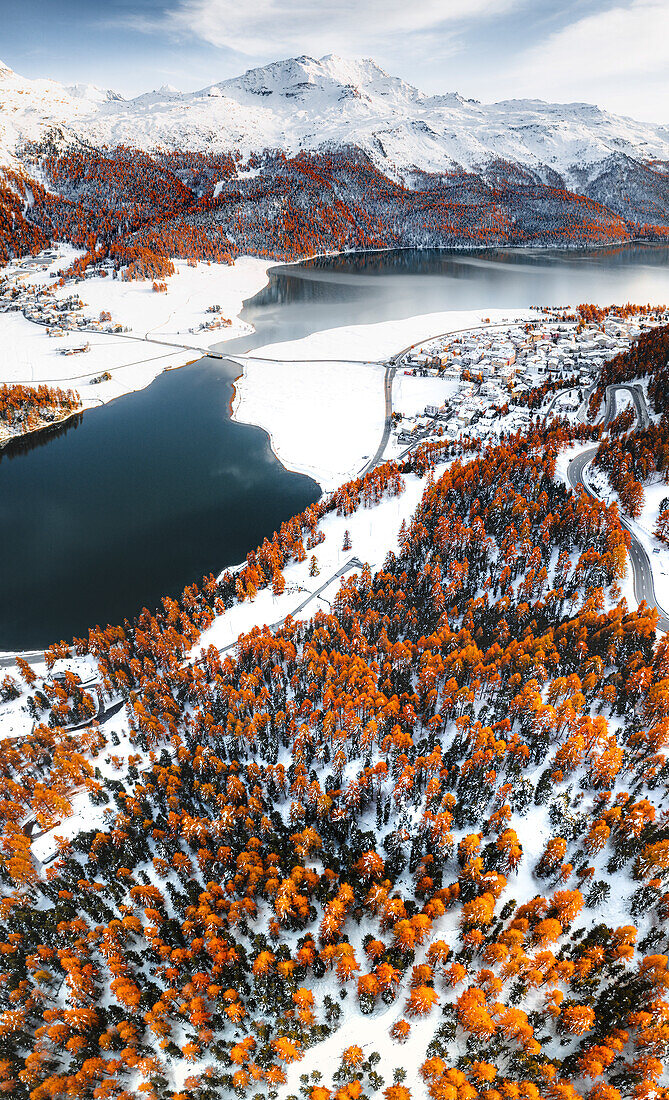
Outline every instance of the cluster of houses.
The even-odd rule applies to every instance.
[[[485,436],[489,434],[520,430],[529,423],[530,415],[527,409],[514,403],[507,390],[493,383],[487,382],[480,386],[470,381],[463,381],[455,393],[442,406],[426,405],[422,414],[415,416],[402,416],[397,425],[397,443],[405,446],[432,436],[436,430],[442,438],[456,439],[463,433]],[[508,412],[502,417],[499,409],[508,405]]]
[[[76,293],[64,298],[55,295],[52,285],[33,285],[25,281],[36,271],[46,270],[48,265],[24,261],[24,268],[16,267],[17,261],[13,261],[8,267],[9,277],[0,278],[0,312],[22,312],[26,319],[46,327],[48,336],[57,338],[74,329],[112,333],[128,331],[125,327],[112,321],[109,313],[105,310],[96,317],[84,313],[85,304]]]
[[[201,322],[198,326],[189,328],[189,332],[194,334],[203,331],[212,331],[231,326],[232,322],[228,319],[221,315],[221,306],[218,304],[212,304],[206,308],[205,313],[214,315],[211,320]]]
[[[216,319],[209,321],[203,321],[197,326],[188,328],[190,333],[195,333],[203,331],[213,331],[228,327],[230,327],[232,322],[228,319],[221,317],[217,317]]]
[[[578,409],[589,386],[594,382],[603,363],[629,347],[642,331],[669,318],[641,315],[628,319],[610,315],[603,323],[586,324],[561,320],[549,313],[536,321],[480,327],[455,335],[440,337],[409,350],[398,363],[406,375],[444,379],[444,403],[426,406],[421,415],[401,416],[396,425],[397,444],[403,446],[435,434],[454,439],[466,432],[484,437],[524,429],[531,415],[518,396],[549,381],[569,380],[576,388],[564,394],[560,404],[562,413]]]
[[[30,281],[36,272],[46,271],[53,260],[58,258],[58,253],[52,249],[41,254],[39,261],[29,257],[11,261],[6,268],[4,277],[0,276],[0,312],[22,312],[26,319],[46,327],[48,336],[55,338],[63,337],[66,331],[79,330],[116,334],[130,331],[127,327],[112,321],[109,311],[102,311],[97,317],[84,313],[85,304],[76,293],[66,298],[56,297],[52,284],[32,285]],[[205,310],[212,317],[189,329],[191,333],[220,330],[231,326],[232,322],[221,314],[221,305],[213,304]],[[51,280],[59,280],[58,272],[51,272]]]
[[[62,348],[60,351],[60,355],[70,356],[84,354],[90,352],[90,344],[88,341],[86,344],[79,346]]]
[[[627,349],[629,345],[641,332],[644,322],[637,317],[629,321],[617,318],[608,318],[602,325],[591,324],[580,327],[576,322],[541,320],[513,325],[489,326],[450,338],[446,337],[408,352],[403,360],[405,367],[415,374],[437,373],[446,377],[460,376],[464,370],[482,377],[484,381],[493,378],[501,382],[517,384],[519,379],[536,386],[538,379],[582,376],[583,382],[606,360]]]

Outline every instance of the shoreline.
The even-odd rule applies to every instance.
[[[54,420],[45,422],[24,432],[6,437],[0,434],[0,458],[5,450],[15,444],[19,445],[35,436],[46,433],[51,429],[57,429],[63,426],[70,420],[76,417],[83,417],[84,412],[89,410],[83,405],[79,408],[66,413]]]
[[[302,265],[314,259],[363,254],[381,254],[389,252],[413,251],[420,252],[436,251],[443,252],[453,251],[462,252],[490,252],[500,250],[511,252],[525,253],[532,250],[544,252],[575,253],[611,248],[619,248],[634,244],[656,245],[662,247],[666,246],[666,241],[643,238],[629,238],[631,239],[602,243],[583,243],[561,246],[553,244],[545,245],[536,243],[520,244],[475,245],[466,243],[442,245],[396,245],[371,248],[357,248],[319,252],[291,260],[282,261],[278,260],[268,270],[268,274],[283,267],[293,267]]]
[[[406,338],[401,345],[397,342],[400,331],[423,326],[416,340],[416,331],[410,332],[413,342],[409,347],[448,335],[476,328],[518,324],[538,314],[534,308],[524,307],[515,309],[449,310],[433,314],[419,314],[397,321],[374,322],[352,326],[341,326],[317,331],[293,341],[279,341],[278,347],[294,344],[309,346],[312,341],[325,338],[339,351],[338,341],[351,337],[371,340],[377,352],[383,350],[381,360],[354,360],[350,357],[320,361],[345,369],[355,367],[358,375],[369,374],[362,369],[366,366],[387,372],[387,361],[407,350]],[[241,362],[235,353],[224,358],[242,368],[241,373],[231,380],[232,393],[228,406],[228,416],[239,423],[252,424],[266,434],[272,455],[289,472],[310,478],[320,491],[317,499],[322,499],[346,481],[359,476],[364,469],[349,468],[328,483],[313,466],[286,454],[280,436],[280,429],[290,427],[280,415],[278,420],[279,428],[256,415],[241,418],[239,414],[244,402],[243,384],[249,367],[260,365],[264,360],[257,353],[274,346],[269,343],[258,348]],[[299,360],[270,360],[275,378],[281,384],[281,368],[306,367],[313,369],[315,362],[313,355]],[[13,438],[10,442],[56,428],[74,416],[82,416],[87,409],[80,408],[55,421]],[[345,390],[347,400],[351,399],[351,390],[339,379],[339,389]],[[386,454],[387,446],[379,459],[380,463],[398,456]],[[236,572],[245,562],[241,562],[220,572]],[[367,431],[372,423],[368,405],[365,409]],[[12,651],[0,652],[0,658],[10,658]],[[393,341],[392,345],[383,348],[382,334],[386,341]],[[181,364],[174,364],[163,369],[177,369]],[[325,393],[319,399],[327,401],[329,395]],[[311,449],[307,448],[305,453],[312,455]],[[369,439],[370,451],[375,450]],[[203,348],[203,358],[209,353]],[[318,430],[322,436],[322,423]],[[429,321],[429,332],[425,331]]]
[[[308,478],[316,483],[320,491],[320,499],[328,494],[332,490],[326,489],[315,473],[307,470],[297,465],[291,465],[284,459],[276,448],[274,435],[271,430],[259,423],[239,419],[236,414],[242,402],[242,398],[237,385],[244,377],[244,366],[241,372],[231,383],[232,393],[229,404],[229,415],[231,420],[239,424],[255,427],[264,433],[267,437],[270,450],[277,461],[287,472]],[[236,359],[229,360],[236,363]]]
[[[128,282],[104,277],[104,273],[58,288],[55,299],[62,301],[73,294],[86,298],[84,322],[65,328],[62,341],[48,341],[44,325],[23,315],[43,288],[51,286],[51,275],[78,254],[69,246],[62,246],[56,259],[43,262],[44,270],[34,271],[33,263],[24,284],[26,289],[19,310],[0,312],[0,328],[6,350],[0,382],[30,386],[42,384],[79,389],[83,410],[109,403],[118,397],[146,388],[160,373],[190,364],[214,352],[214,334],[199,326],[212,319],[211,302],[218,302],[221,316],[229,318],[231,325],[216,332],[216,342],[222,345],[251,334],[251,327],[239,317],[246,303],[268,284],[268,263],[255,257],[239,257],[235,265],[202,262],[195,269],[180,261],[167,294],[155,295],[150,279]],[[87,370],[78,361],[75,373],[67,374],[67,365],[57,354],[87,337],[91,353],[85,357]],[[126,331],[114,334],[98,327],[97,317],[102,311],[109,312]],[[106,374],[110,377],[89,390],[91,378]],[[1,269],[13,280],[21,269]]]
[[[245,286],[240,292],[243,296],[233,316],[232,328],[242,327],[244,331],[232,331],[226,336],[218,339],[210,344],[203,344],[200,355],[194,355],[195,348],[183,350],[180,355],[177,344],[170,350],[166,350],[160,354],[132,362],[102,363],[99,368],[94,365],[90,371],[68,377],[46,375],[37,368],[31,368],[33,375],[36,370],[43,375],[37,378],[24,379],[12,378],[0,379],[8,384],[20,384],[28,386],[43,384],[75,387],[79,379],[89,379],[91,375],[107,371],[112,375],[111,382],[102,384],[103,394],[89,397],[80,392],[82,403],[81,414],[92,408],[109,403],[117,398],[146,388],[162,373],[195,363],[213,353],[220,355],[242,367],[233,382],[233,394],[230,404],[230,416],[234,421],[243,399],[238,392],[237,383],[244,379],[246,372],[246,364],[240,364],[235,354],[228,356],[224,346],[231,341],[254,335],[256,331],[253,325],[240,319],[246,304],[269,285],[271,275],[286,268],[299,267],[319,258],[328,259],[339,256],[384,254],[390,252],[457,252],[464,255],[474,253],[491,253],[501,250],[523,254],[533,251],[545,253],[550,252],[573,255],[588,251],[601,250],[609,248],[623,248],[635,244],[663,247],[663,242],[637,238],[626,241],[599,244],[587,243],[563,246],[534,244],[520,245],[485,245],[464,243],[455,245],[391,246],[378,248],[352,249],[315,253],[287,261],[262,262],[264,270],[262,283],[254,282],[247,295]],[[142,335],[139,330],[135,333],[128,333],[129,339],[156,349],[167,346],[159,337],[168,333],[156,333],[155,340],[150,336],[163,324],[167,324],[179,306],[177,301],[170,313],[169,318]],[[99,341],[92,346],[96,352],[102,349],[109,352],[112,359],[121,341],[113,342],[116,334],[99,331]],[[228,271],[234,272],[238,261],[258,262],[259,257],[239,256],[232,267],[225,265]],[[123,295],[143,289],[140,283],[128,283],[122,289]],[[283,462],[273,447],[273,452],[290,472],[304,473],[308,471]],[[265,344],[249,353],[254,360],[262,358],[256,353],[273,344]],[[215,265],[201,260],[197,266],[200,271]],[[122,381],[115,376],[126,370],[130,373],[129,378]],[[317,336],[321,332],[336,330],[315,330],[302,340]],[[186,337],[193,334],[178,330],[170,335]],[[23,437],[12,437],[0,442],[0,451],[13,439]],[[151,366],[161,360],[169,361],[156,370]],[[171,288],[178,297],[178,286],[171,282]],[[116,392],[104,393],[104,388],[109,385]],[[51,425],[47,424],[34,431],[45,431]],[[0,317],[17,317],[17,314],[0,314]],[[77,329],[71,329],[67,333],[77,336]],[[51,266],[62,264],[61,256]],[[114,287],[114,281],[110,281],[105,288]],[[172,281],[182,272],[178,269],[177,275],[169,277]],[[30,255],[30,262],[34,263],[37,257]],[[236,295],[233,283],[232,293]],[[280,358],[281,363],[289,361]],[[308,476],[315,476],[309,471]],[[284,341],[291,344],[295,341]],[[27,320],[30,325],[35,323]]]
[[[270,438],[272,452],[286,469],[313,478],[325,494],[359,475],[370,455],[375,453],[385,425],[384,381],[388,359],[417,343],[426,342],[438,335],[479,327],[489,317],[492,326],[527,320],[536,314],[529,308],[518,307],[510,309],[450,310],[411,316],[403,319],[337,327],[315,331],[305,337],[261,346],[246,356],[229,356],[241,369],[233,383],[232,419],[263,428]],[[278,358],[279,348],[288,356],[298,349],[304,354],[299,358]],[[324,344],[332,352],[327,359],[319,357]],[[329,410],[327,418],[323,417],[323,406]]]

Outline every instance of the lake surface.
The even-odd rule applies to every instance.
[[[229,363],[208,359],[160,375],[149,388],[85,413],[76,425],[69,425],[25,453],[0,452],[0,649],[34,648],[87,632],[88,625],[118,623],[145,607],[155,608],[163,595],[176,596],[189,584],[239,561],[290,517],[318,498],[321,489],[312,479],[286,471],[271,452],[268,436],[259,428],[234,423],[228,416],[233,381],[239,371]]]
[[[270,283],[248,303],[241,316],[256,328],[254,335],[218,345],[218,351],[241,352],[283,340],[292,340],[322,329],[394,319],[447,310],[526,307],[532,305],[558,305],[591,302],[602,305],[630,302],[660,304],[669,303],[669,246],[631,245],[620,247],[568,252],[556,250],[393,250],[320,258],[270,271]]]
[[[186,584],[236,563],[284,521],[319,497],[319,488],[311,479],[286,471],[274,457],[264,431],[229,420],[229,405],[237,366],[205,357],[196,364],[163,374],[146,389],[86,413],[76,424],[0,457],[0,649],[35,648],[85,632],[90,624],[117,623],[146,607],[155,608],[163,595],[177,596]],[[460,252],[403,250],[321,258],[272,271],[268,286],[246,305],[243,315],[258,331],[218,347],[235,354],[274,341],[291,340],[325,328],[371,322],[445,310],[574,303],[669,302],[669,247],[630,246],[582,252],[523,251]]]

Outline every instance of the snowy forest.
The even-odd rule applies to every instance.
[[[630,610],[622,593],[628,538],[617,507],[568,490],[558,474],[563,455],[577,442],[598,440],[604,466],[628,425],[604,442],[601,428],[535,419],[528,431],[485,446],[475,439],[428,444],[351,482],[294,518],[253,553],[240,573],[206,578],[154,612],[49,648],[45,680],[22,658],[0,683],[3,701],[30,709],[32,732],[1,741],[0,1076],[2,1092],[35,1100],[64,1097],[247,1098],[495,1100],[653,1100],[664,1097],[669,1036],[669,825],[667,820],[669,643],[656,635],[656,610]],[[269,585],[281,592],[283,568],[318,546],[320,526],[331,513],[348,518],[404,493],[407,478],[422,479],[422,499],[381,570],[346,577],[329,611],[244,634],[228,656],[210,646],[198,657],[198,639],[215,617]],[[627,475],[637,481],[667,469],[667,327],[646,334],[605,369],[600,382],[647,375],[657,424],[636,440]],[[95,664],[101,679],[96,690],[67,668],[77,656]],[[122,732],[109,736],[100,718],[112,701],[121,708]],[[46,832],[56,837],[54,855],[42,861],[33,845]]]
[[[620,242],[639,236],[649,239],[666,239],[666,219],[656,200],[624,201],[620,213],[594,199],[543,183],[519,166],[498,162],[483,176],[471,172],[417,173],[410,188],[386,176],[355,146],[327,153],[255,154],[242,166],[233,156],[190,151],[151,153],[129,148],[103,150],[75,147],[59,152],[42,143],[24,154],[22,171],[5,169],[5,182],[0,181],[0,259],[21,251],[40,251],[50,239],[67,241],[87,250],[80,267],[109,258],[116,267],[133,264],[134,278],[169,274],[170,257],[231,261],[238,253],[287,260],[327,251],[378,247],[528,245],[567,247]]]

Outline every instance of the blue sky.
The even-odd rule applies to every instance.
[[[483,100],[529,96],[560,101],[585,100],[634,117],[669,123],[669,0],[561,0],[251,0],[0,0],[0,59],[27,77],[49,76],[67,83],[92,82],[131,95],[168,83],[190,91],[278,58],[306,53],[316,57],[328,52],[375,58],[384,68],[429,92],[455,91]]]

